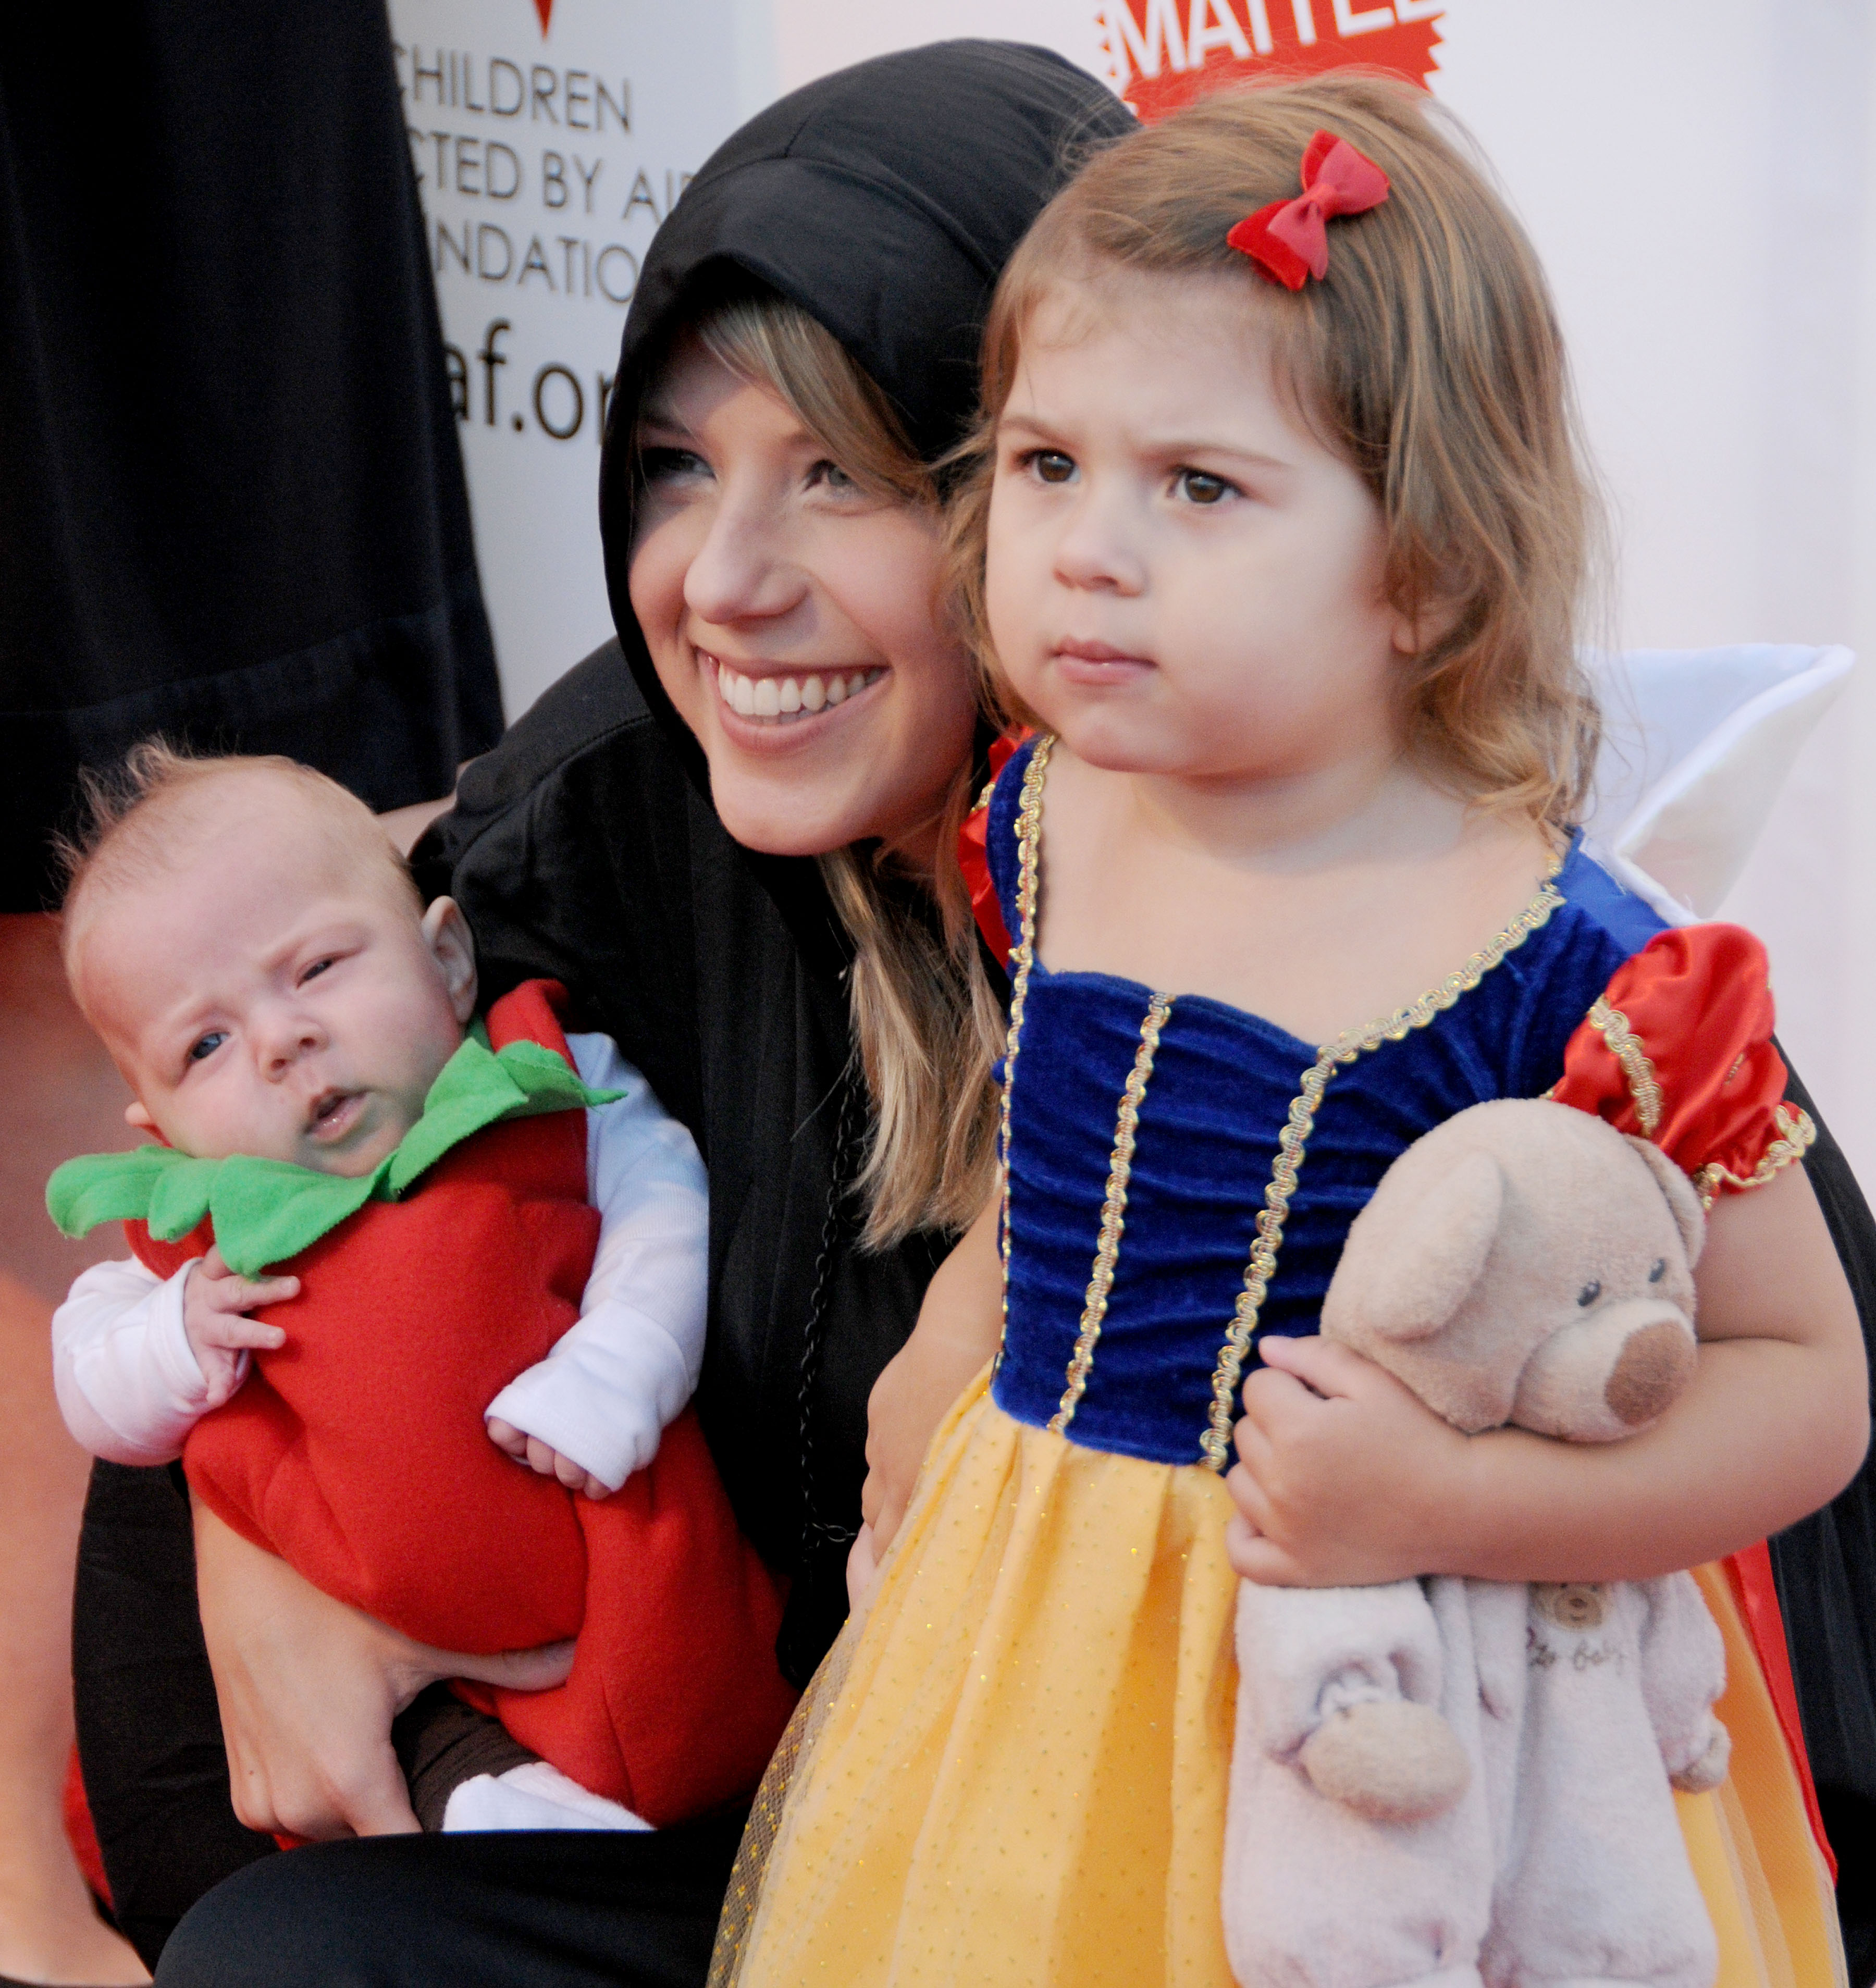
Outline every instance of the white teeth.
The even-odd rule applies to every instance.
[[[724,703],[743,717],[764,719],[792,719],[837,707],[876,681],[886,672],[882,669],[781,677],[746,677],[732,670],[727,664],[706,655],[704,659],[715,668],[718,691]]]

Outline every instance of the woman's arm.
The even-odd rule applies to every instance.
[[[455,1655],[420,1645],[319,1591],[281,1560],[236,1533],[197,1501],[194,1509],[200,1611],[228,1749],[233,1809],[245,1826],[317,1839],[414,1831],[418,1828],[389,1736],[392,1720],[428,1683],[455,1676],[529,1691],[562,1682],[571,1666],[572,1643],[481,1658]]]
[[[1799,1167],[1750,1193],[1724,1198],[1714,1207],[1696,1276],[1701,1351],[1695,1379],[1664,1418],[1647,1433],[1607,1445],[1571,1445],[1509,1429],[1466,1438],[1438,1418],[1390,1374],[1345,1348],[1317,1341],[1271,1341],[1262,1348],[1267,1366],[1248,1382],[1230,1489],[1239,1509],[1230,1543],[1233,1565],[1249,1578],[1279,1584],[1349,1585],[1436,1572],[1508,1580],[1598,1581],[1648,1577],[1724,1556],[1787,1526],[1832,1498],[1857,1470],[1869,1441],[1868,1381],[1856,1310],[1813,1193]]]
[[[874,1552],[883,1553],[903,1516],[930,1440],[950,1407],[998,1350],[1002,1324],[1002,1281],[998,1232],[1001,1205],[1000,1187],[931,1280],[914,1330],[899,1354],[884,1368],[869,1398],[867,1460],[870,1469],[860,1495]]]

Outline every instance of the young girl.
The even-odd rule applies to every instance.
[[[813,1690],[757,1814],[718,1956],[743,1983],[1225,1983],[1219,1854],[1235,1682],[1230,1632],[1235,1581],[1352,1584],[1432,1572],[1545,1581],[1641,1577],[1741,1550],[1829,1498],[1854,1471],[1868,1433],[1858,1329],[1800,1159],[1810,1128],[1783,1102],[1761,952],[1722,928],[1673,934],[1585,857],[1572,836],[1597,726],[1573,654],[1589,514],[1553,311],[1529,244],[1424,98],[1372,79],[1338,79],[1219,98],[1121,141],[1049,208],[1006,272],[986,334],[985,421],[959,515],[968,597],[1007,706],[1037,733],[1004,768],[982,821],[997,900],[1016,945],[1002,1102],[1003,1188],[935,1283],[916,1334],[874,1394],[868,1513],[885,1554],[877,1585]],[[1658,1141],[1713,1202],[1699,1280],[1702,1364],[1684,1401],[1651,1433],[1596,1451],[1505,1432],[1462,1438],[1366,1361],[1309,1338],[1350,1222],[1392,1160],[1421,1133],[1478,1100],[1552,1091]],[[1822,1865],[1806,1842],[1800,1779],[1724,1583],[1711,1582],[1732,1656],[1734,1783],[1682,1812],[1733,1983],[1841,1978]],[[926,1436],[959,1386],[903,1523],[897,1519]]]

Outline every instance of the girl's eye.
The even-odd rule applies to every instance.
[[[639,475],[646,485],[682,478],[709,475],[709,465],[695,452],[678,448],[652,446],[642,448],[637,456]]]
[[[1029,458],[1029,466],[1039,481],[1050,485],[1063,485],[1073,478],[1076,466],[1073,458],[1063,452],[1046,449],[1033,451]]]
[[[1189,502],[1201,505],[1215,505],[1235,489],[1225,478],[1211,473],[1185,468],[1176,473],[1175,486],[1179,495]]]
[[[188,1053],[188,1060],[192,1063],[203,1060],[214,1053],[226,1039],[225,1032],[212,1031],[206,1033],[191,1045]]]
[[[808,473],[807,481],[810,487],[818,485],[843,494],[856,491],[860,487],[850,475],[831,460],[823,458],[813,464]]]
[[[1586,1308],[1594,1304],[1601,1294],[1602,1286],[1598,1280],[1591,1280],[1584,1286],[1580,1292],[1577,1302],[1580,1307]]]

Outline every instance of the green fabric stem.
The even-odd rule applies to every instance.
[[[76,1238],[104,1222],[141,1219],[158,1241],[179,1240],[209,1215],[222,1256],[236,1273],[249,1277],[295,1257],[371,1200],[397,1201],[454,1148],[492,1124],[512,1119],[611,1103],[624,1094],[590,1089],[559,1055],[541,1044],[522,1040],[493,1052],[479,1019],[434,1082],[421,1115],[396,1148],[368,1175],[349,1178],[252,1155],[200,1160],[161,1144],[74,1158],[56,1169],[46,1190],[48,1211],[63,1233]]]

